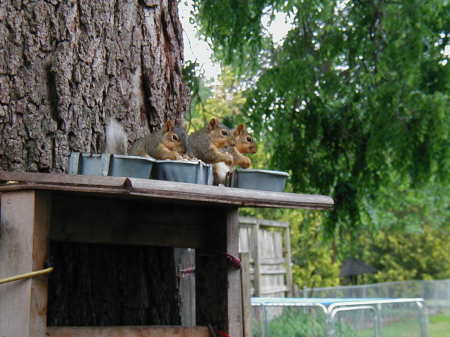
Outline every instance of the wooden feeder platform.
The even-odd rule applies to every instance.
[[[239,207],[331,209],[334,201],[328,196],[272,192],[132,178],[6,172],[0,171],[1,220],[0,225],[0,279],[35,270],[43,269],[49,253],[49,240],[132,245],[145,245],[213,250],[238,257],[239,238],[238,213]],[[0,285],[0,336],[15,337],[113,337],[117,336],[174,337],[211,337],[206,322],[220,321],[223,329],[232,337],[243,337],[241,285],[240,272],[223,266],[224,258],[214,262],[196,265],[196,281],[208,292],[196,298],[197,316],[197,326],[191,327],[173,326],[47,327],[47,306],[48,296],[47,277],[43,276]]]

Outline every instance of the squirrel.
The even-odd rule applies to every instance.
[[[235,145],[233,136],[230,129],[224,125],[216,118],[212,118],[205,127],[189,135],[189,144],[192,155],[206,163],[212,164],[220,162],[224,162],[230,166],[233,162],[233,158],[231,154],[221,150]]]
[[[136,141],[133,145],[130,151],[131,154],[141,156],[148,156],[162,160],[178,160],[182,159],[187,150],[187,137],[184,128],[180,127],[175,127],[171,121],[167,121],[163,128],[144,137]]]
[[[253,154],[257,152],[257,146],[253,138],[248,132],[244,124],[240,124],[237,128],[233,130],[233,136],[235,140],[235,146],[229,147],[225,149],[226,152],[231,154],[233,158],[233,161],[231,165],[228,165],[224,163],[216,163],[213,168],[214,178],[215,184],[224,184],[227,176],[228,172],[230,172],[233,166],[239,166],[243,168],[249,168],[251,165],[251,160],[247,157],[242,154],[246,153]]]
[[[124,129],[120,123],[115,119],[111,118],[108,122],[106,126],[106,141],[105,152],[110,153],[116,154],[127,155],[128,142],[128,138],[126,133]]]
[[[184,127],[180,126],[174,126],[173,121],[167,121],[162,129],[147,135],[137,140],[133,145],[129,151],[127,151],[127,136],[123,128],[115,119],[111,119],[108,123],[106,129],[106,152],[117,154],[128,154],[140,156],[149,156],[158,159],[182,159],[188,148],[187,141],[188,139]]]

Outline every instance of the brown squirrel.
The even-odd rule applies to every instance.
[[[227,165],[223,163],[216,163],[213,168],[214,178],[215,184],[224,184],[227,176],[228,172],[230,172],[233,166],[239,166],[243,168],[249,168],[251,165],[251,160],[247,157],[242,154],[246,153],[253,154],[257,152],[257,146],[253,138],[248,132],[244,124],[240,124],[237,128],[233,130],[233,135],[235,142],[235,146],[226,148],[225,151],[233,156],[233,161],[231,165]]]
[[[186,134],[183,128],[175,128],[171,121],[167,121],[163,128],[142,138],[137,140],[133,145],[129,154],[141,156],[149,156],[156,159],[165,160],[171,159],[172,160],[177,160],[182,159],[187,150],[187,144],[182,140],[186,141]]]
[[[149,134],[144,137],[137,140],[133,145],[129,151],[127,151],[127,136],[122,126],[116,120],[112,119],[107,123],[106,134],[106,152],[117,154],[127,154],[141,156],[149,156],[158,159],[182,159],[187,150],[187,137],[185,129],[181,126],[175,126],[171,121],[167,121],[162,129]]]
[[[231,132],[231,130],[219,122],[218,118],[212,118],[205,127],[189,135],[189,144],[192,155],[206,163],[215,164],[213,163],[224,162],[230,165],[233,163],[233,158],[231,154],[221,150],[223,149],[234,146],[234,138]]]

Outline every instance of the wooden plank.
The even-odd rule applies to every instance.
[[[0,170],[0,181],[13,181],[30,183],[56,185],[60,184],[63,185],[98,186],[105,187],[112,187],[123,188],[127,183],[127,177],[112,177],[96,176],[78,175],[56,174],[21,172],[9,172]]]
[[[293,285],[292,272],[291,251],[290,233],[290,229],[291,228],[287,227],[284,232],[284,252],[286,268],[286,285],[288,289],[287,294],[288,298],[293,296]]]
[[[243,322],[243,337],[252,337],[252,332],[251,323],[252,319],[251,304],[251,299],[250,301],[251,296],[250,291],[251,287],[250,280],[250,268],[249,253],[240,253],[241,265],[242,266],[241,273],[242,302]]]
[[[260,260],[262,260],[261,265],[277,265],[282,264],[286,261],[285,260],[284,258],[272,257],[268,257],[270,258],[264,258]]]
[[[170,326],[115,326],[113,327],[49,327],[47,330],[47,337],[145,337],[211,337],[207,327],[192,327]]]
[[[288,290],[287,287],[283,286],[280,286],[276,287],[264,287],[262,293],[265,295],[269,294],[278,293],[282,292],[283,293],[287,291]],[[265,297],[264,295],[263,297]]]
[[[332,199],[326,196],[264,191],[225,187],[223,186],[212,186],[193,184],[178,183],[152,180],[130,178],[132,188],[130,195],[151,194],[163,198],[168,198],[223,203],[248,207],[272,207],[299,208],[327,209],[332,207],[333,203]]]
[[[264,268],[262,268],[261,275],[282,275],[286,274],[286,270],[284,268],[280,268],[275,270],[264,270]]]
[[[253,217],[240,216],[239,219],[240,224],[247,225],[256,225],[258,222],[261,227],[279,227],[284,228],[289,227],[289,223],[285,222],[277,221],[273,220],[261,219]]]
[[[256,297],[260,297],[261,295],[261,266],[260,249],[259,245],[260,239],[260,235],[259,223],[257,223],[253,229],[252,234],[252,241],[253,241],[255,245],[254,258],[254,271],[253,275],[254,281],[254,289],[255,291],[254,296]]]
[[[238,237],[239,233],[238,218],[238,210],[235,208],[228,208],[216,213],[214,223],[204,229],[208,231],[204,233],[209,239],[208,241],[210,246],[200,250],[196,249],[196,294],[197,324],[202,325],[210,325],[219,330],[223,330],[233,337],[242,337],[242,308],[240,270],[232,267],[227,261],[227,254],[238,257]]]
[[[33,270],[39,270],[45,268],[45,264],[48,259],[49,253],[49,235],[51,220],[52,198],[51,193],[47,192],[35,192],[34,224],[33,241]],[[48,297],[48,276],[37,277],[31,280],[31,306],[30,329],[30,336],[37,337],[46,336]]]
[[[289,227],[289,223],[285,222],[277,221],[274,220],[260,219],[259,223],[260,227],[276,227],[285,228]]]
[[[213,207],[203,208],[179,205],[164,203],[151,203],[144,201],[97,198],[95,197],[60,194],[55,194],[52,222],[56,225],[52,226],[50,235],[52,240],[73,242],[104,243],[132,245],[142,245],[165,246],[183,248],[199,248],[209,246],[208,237],[203,234],[204,227],[211,225],[210,219],[217,216],[217,209]]]
[[[197,325],[207,326],[210,325],[217,329],[226,330],[228,325],[227,306],[227,272],[228,268],[225,255],[226,249],[226,211],[218,211],[215,218],[211,220],[210,226],[206,226],[204,235],[210,239],[206,242],[210,245],[201,249],[196,249],[196,313]]]
[[[228,307],[228,328],[227,330],[230,335],[234,337],[243,337],[242,312],[242,300],[241,277],[241,271],[232,267],[228,268],[228,285],[227,289]],[[237,208],[231,208],[226,215],[227,237],[227,254],[237,258],[239,255],[239,214]]]
[[[0,264],[0,278],[28,272],[44,268],[44,263],[48,256],[48,233],[50,222],[50,195],[46,193],[29,191],[21,191],[17,192],[1,193],[0,249],[0,256],[2,260]],[[24,280],[13,282],[0,286],[0,336],[44,337],[46,332],[47,292],[47,276],[40,276],[33,279]]]
[[[25,188],[34,189],[57,190],[92,193],[106,193],[139,197],[190,201],[249,207],[271,207],[294,208],[329,209],[333,207],[333,200],[327,196],[251,190],[218,186],[211,186],[145,179],[108,177],[57,175],[38,173],[15,173],[0,171],[0,181],[19,181],[23,183],[4,185],[0,186],[0,191],[16,190]]]
[[[180,307],[181,325],[191,327],[196,325],[195,306],[195,249],[175,248],[175,256],[177,268],[180,300]]]

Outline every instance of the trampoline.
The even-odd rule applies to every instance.
[[[428,337],[428,324],[423,298],[275,298],[255,297],[250,299],[252,307],[259,308],[263,316],[264,325],[262,335],[265,337],[270,337],[270,332],[268,327],[270,316],[268,309],[276,307],[311,308],[315,308],[323,312],[326,318],[326,325],[325,329],[327,337],[341,337],[341,334],[335,329],[336,321],[341,313],[350,312],[367,312],[371,314],[373,318],[373,336],[378,337],[383,337],[383,324],[381,311],[385,305],[394,305],[409,304],[415,307],[420,328],[420,337]],[[280,311],[272,313],[272,316],[280,315]]]

